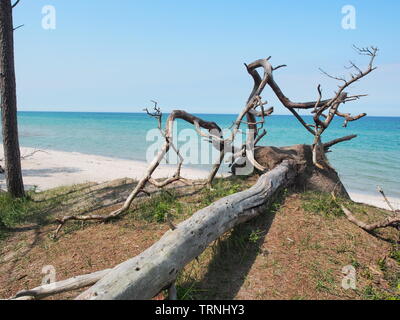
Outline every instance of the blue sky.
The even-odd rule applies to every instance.
[[[208,113],[237,113],[243,105],[253,84],[242,63],[271,55],[273,65],[288,64],[288,68],[278,69],[274,77],[285,93],[294,101],[316,100],[316,85],[322,83],[324,98],[331,95],[337,83],[318,72],[320,67],[333,74],[346,74],[344,67],[351,59],[363,66],[366,60],[355,53],[351,46],[378,46],[380,50],[376,63],[379,68],[367,78],[358,83],[351,89],[350,93],[368,93],[369,96],[357,102],[345,105],[345,110],[353,113],[366,112],[370,115],[385,115],[400,116],[399,96],[400,70],[399,18],[400,4],[399,0],[373,1],[295,1],[291,0],[273,1],[204,0],[200,1],[70,0],[22,0],[14,10],[14,25],[26,25],[15,31],[15,46],[19,110],[126,112],[140,112],[153,99],[158,100],[164,111],[180,108],[193,112]],[[344,5],[353,5],[356,10],[356,30],[346,30],[341,27],[342,14],[341,10]],[[41,27],[43,5],[53,5],[56,10],[56,30],[46,30]],[[276,114],[288,114],[268,89],[262,96],[276,107]]]

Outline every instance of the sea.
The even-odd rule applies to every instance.
[[[145,161],[149,158],[148,150],[154,143],[154,133],[157,127],[157,120],[143,113],[42,112],[20,111],[18,115],[20,146],[97,155],[125,159]],[[372,117],[368,116],[357,121],[349,123],[348,128],[342,128],[342,119],[336,119],[324,134],[323,142],[351,134],[358,134],[357,138],[334,146],[328,156],[330,162],[337,170],[345,186],[350,192],[377,195],[377,186],[381,186],[388,196],[400,198],[400,117]],[[264,126],[268,133],[257,145],[285,146],[297,144],[311,144],[313,138],[292,115],[274,115],[267,118]],[[232,114],[202,114],[198,116],[206,120],[216,122],[222,129],[231,127],[237,116]],[[192,126],[182,121],[178,121],[176,132],[190,138]],[[188,166],[206,169],[211,165],[203,163],[198,164],[188,162]],[[184,138],[178,145],[185,143]],[[164,122],[168,114],[163,115]]]

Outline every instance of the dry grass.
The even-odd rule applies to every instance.
[[[365,232],[345,219],[331,202],[327,211],[322,208],[330,201],[325,195],[309,193],[301,194],[284,194],[261,216],[236,228],[212,244],[199,258],[188,265],[178,278],[178,294],[181,299],[386,299],[399,297],[399,274],[400,270],[398,244],[399,232],[393,229],[385,229],[374,235]],[[246,188],[254,182],[235,179],[219,180],[212,191],[182,188],[154,195],[150,199],[142,198],[134,205],[133,210],[120,219],[107,223],[72,223],[64,228],[59,240],[53,240],[50,236],[56,225],[41,222],[14,228],[0,244],[0,297],[7,299],[19,290],[39,286],[44,275],[40,272],[45,265],[54,265],[58,280],[111,267],[141,252],[157,241],[168,228],[165,219],[167,213],[175,223],[187,218],[194,212],[219,198]],[[58,191],[57,197],[62,197],[63,211],[72,203],[77,204],[80,199],[95,197],[99,212],[108,212],[116,206],[112,201],[110,206],[102,207],[101,194],[110,202],[111,195],[132,187],[131,180],[107,186],[107,192],[101,187],[92,185],[74,189],[72,193],[68,190]],[[357,290],[345,290],[341,288],[342,267],[353,264],[357,271]],[[351,208],[365,221],[380,219],[385,213],[372,207],[352,204]],[[76,291],[54,297],[66,299],[76,296]],[[37,195],[41,202],[55,196],[51,194]],[[61,213],[53,211],[50,216]]]

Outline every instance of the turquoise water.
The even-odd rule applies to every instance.
[[[66,151],[71,151],[127,159],[146,160],[146,150],[154,142],[146,140],[147,132],[156,126],[155,120],[142,113],[103,113],[19,112],[19,122],[20,142],[21,146]],[[349,124],[348,128],[342,128],[342,121],[338,120],[332,124],[325,134],[324,141],[351,134],[357,134],[358,138],[335,146],[328,155],[331,162],[338,171],[344,183],[348,189],[356,192],[376,194],[376,185],[382,186],[389,196],[400,197],[400,117],[366,117],[358,121]],[[280,115],[275,115],[267,119],[266,127],[269,134],[258,144],[282,146],[312,142],[312,137],[292,116]],[[202,118],[217,122],[221,128],[229,127],[237,115],[223,115],[201,114]],[[191,128],[191,126],[183,122],[179,122],[178,129]]]

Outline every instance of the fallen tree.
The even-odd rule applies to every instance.
[[[115,218],[126,212],[140,193],[148,194],[145,187],[149,184],[161,188],[178,181],[188,183],[180,174],[184,159],[173,142],[173,124],[178,118],[193,125],[197,133],[208,140],[219,152],[218,160],[214,165],[204,186],[211,186],[223,160],[227,154],[231,154],[231,168],[234,175],[244,165],[250,164],[261,173],[259,180],[253,187],[245,191],[220,199],[210,206],[195,213],[192,217],[176,226],[170,225],[171,229],[157,242],[141,254],[115,267],[90,288],[78,296],[77,299],[150,299],[164,289],[170,288],[170,295],[175,296],[174,282],[179,272],[192,260],[202,253],[209,244],[237,225],[258,215],[274,197],[279,189],[285,186],[294,185],[303,189],[313,189],[336,193],[344,197],[348,195],[335,170],[329,163],[326,153],[332,145],[353,139],[354,135],[335,139],[324,144],[321,137],[336,116],[344,118],[344,126],[365,116],[365,113],[355,116],[339,112],[339,106],[347,102],[359,99],[364,95],[348,95],[344,90],[374,70],[373,63],[377,52],[376,48],[356,49],[359,53],[371,57],[367,68],[364,72],[353,63],[351,65],[357,72],[347,79],[329,76],[343,83],[331,99],[322,100],[321,86],[317,87],[318,97],[316,101],[303,103],[293,102],[285,96],[273,77],[273,72],[286,65],[274,67],[269,62],[270,58],[257,60],[246,67],[254,82],[254,86],[243,110],[239,113],[228,137],[224,137],[221,129],[216,123],[207,121],[182,110],[175,110],[168,117],[165,129],[162,128],[162,113],[155,102],[154,112],[145,111],[151,116],[157,119],[159,128],[165,140],[164,144],[149,166],[147,171],[120,208],[106,215],[84,215],[68,216],[58,219],[57,235],[64,224],[71,220],[93,220],[104,221]],[[268,84],[281,102],[313,137],[313,145],[300,145],[280,148],[272,147],[257,147],[257,143],[266,135],[265,118],[272,114],[274,108],[265,109],[266,102],[262,101],[261,94]],[[157,181],[151,176],[171,149],[177,154],[179,161],[174,175],[162,181]],[[242,124],[247,125],[246,142],[239,147],[234,144],[235,137],[242,132],[240,128]],[[308,124],[296,109],[310,109],[314,124]],[[65,283],[71,288],[86,287],[88,282],[68,279]],[[32,290],[28,290],[24,296],[32,295]],[[18,298],[23,297],[24,293],[19,293]],[[263,71],[263,77],[259,72],[260,67]]]
[[[296,158],[297,162],[306,164],[300,182],[305,184],[305,188],[310,180],[315,189],[326,191],[337,190],[342,196],[349,197],[336,172],[330,165],[325,155],[326,151],[333,145],[352,139],[354,136],[339,138],[325,144],[322,143],[322,135],[330,125],[336,116],[344,118],[344,128],[350,122],[363,118],[367,114],[363,113],[352,117],[350,113],[343,113],[339,111],[339,107],[347,102],[357,100],[366,95],[350,95],[344,90],[376,69],[373,65],[378,49],[373,47],[369,48],[360,48],[354,47],[359,54],[371,57],[367,67],[364,71],[351,61],[349,68],[355,69],[356,73],[350,73],[350,80],[331,76],[323,71],[328,76],[343,83],[330,99],[322,100],[322,94],[321,85],[317,87],[318,97],[316,101],[301,103],[291,101],[283,92],[274,79],[273,72],[287,65],[280,65],[274,68],[269,61],[271,57],[257,60],[249,65],[245,64],[247,71],[253,80],[254,85],[246,104],[231,127],[229,136],[224,138],[220,127],[214,122],[206,121],[183,110],[174,110],[167,119],[165,129],[162,129],[162,113],[156,102],[153,114],[146,109],[147,114],[157,119],[159,129],[166,141],[149,166],[147,171],[121,207],[105,216],[97,215],[81,215],[67,216],[57,219],[59,225],[55,233],[56,237],[65,223],[72,220],[85,221],[90,220],[105,221],[116,218],[128,210],[133,202],[140,193],[146,193],[146,185],[151,184],[161,188],[178,181],[186,182],[181,175],[181,170],[184,160],[178,149],[173,142],[173,125],[176,120],[180,119],[192,124],[199,135],[206,138],[219,152],[219,156],[204,184],[210,186],[227,154],[231,153],[231,167],[234,174],[243,165],[251,164],[253,168],[261,172],[271,169],[270,165],[261,165],[262,160],[270,161],[270,156],[258,157],[255,154],[257,144],[267,133],[264,128],[265,118],[273,113],[274,108],[264,109],[267,102],[262,100],[261,94],[266,86],[270,87],[284,107],[288,109],[309,133],[313,135],[313,143],[311,147],[311,164],[308,160],[308,153],[301,154]],[[171,148],[176,153],[179,159],[175,174],[161,182],[153,180],[152,175]],[[246,142],[240,147],[235,146],[234,141],[242,124],[247,125]],[[295,109],[311,110],[314,124],[307,123]],[[284,158],[293,160],[292,153],[286,153],[286,157],[278,157],[281,162]],[[263,77],[259,72],[260,67],[263,71]],[[201,131],[205,128],[208,132]],[[276,162],[273,156],[272,161]]]
[[[196,212],[188,219],[176,226],[176,230],[170,230],[155,244],[141,254],[117,266],[91,288],[79,295],[76,299],[149,299],[155,296],[164,288],[170,287],[174,282],[179,272],[183,269],[185,265],[198,256],[207,248],[209,244],[237,225],[249,220],[258,215],[279,189],[292,183],[296,172],[293,162],[285,161],[271,171],[261,176],[255,185],[249,189],[221,199],[209,206]]]
[[[38,299],[64,292],[78,289],[96,283],[91,288],[79,295],[76,299],[150,299],[164,289],[172,287],[178,274],[187,264],[198,256],[214,241],[237,225],[251,219],[260,214],[271,201],[279,190],[293,183],[296,176],[296,165],[294,161],[285,160],[274,169],[262,175],[254,186],[247,190],[222,198],[211,205],[196,212],[188,219],[177,225],[174,229],[167,232],[159,241],[139,255],[120,264],[113,268],[45,285],[29,290],[20,291],[12,299],[20,299],[28,296],[34,299]]]

